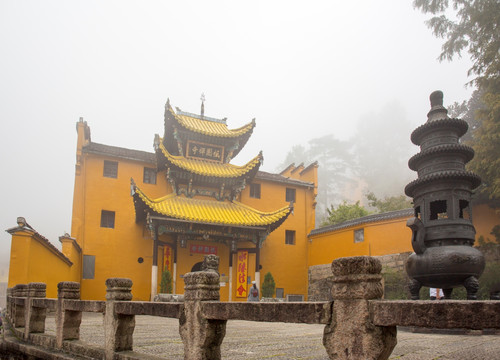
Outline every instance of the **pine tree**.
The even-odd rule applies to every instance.
[[[263,297],[272,298],[274,295],[275,291],[275,287],[276,285],[273,277],[271,273],[269,272],[264,276],[264,281],[262,285],[262,295]]]
[[[172,293],[172,276],[169,270],[165,270],[162,274],[162,277],[160,285],[160,292],[163,293]]]

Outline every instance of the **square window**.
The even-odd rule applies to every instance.
[[[106,177],[113,178],[117,178],[118,164],[118,162],[114,161],[112,161],[104,160],[104,165],[103,176]]]
[[[294,245],[295,245],[295,231],[291,230],[286,230],[285,233],[285,244]]]
[[[101,227],[108,228],[114,228],[115,222],[115,213],[114,211],[110,211],[102,210],[101,213]]]
[[[276,288],[276,298],[284,298],[284,288]]]
[[[95,273],[95,256],[91,255],[83,255],[83,275],[82,273],[83,279],[94,279]]]
[[[156,178],[157,176],[156,169],[152,168],[144,167],[144,169],[143,182],[146,184],[156,184]]]
[[[359,243],[364,241],[364,229],[358,229],[354,231],[354,243]]]
[[[286,188],[286,201],[289,202],[295,202],[296,196],[296,189],[288,188]]]
[[[250,184],[250,196],[251,198],[255,198],[260,199],[261,197],[261,185],[259,184]]]

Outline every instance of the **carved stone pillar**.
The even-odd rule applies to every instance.
[[[44,333],[45,329],[46,308],[33,307],[33,300],[39,298],[46,298],[46,283],[28,283],[28,297],[26,301],[26,308],[25,329],[25,333],[24,335],[26,339],[28,338],[30,333]]]
[[[7,318],[12,322],[13,316],[13,310],[12,300],[13,292],[13,288],[7,288],[6,297],[7,304],[6,313]]]
[[[64,302],[69,299],[76,300],[80,300],[80,284],[77,282],[60,282],[58,285],[58,296],[56,308],[56,343],[58,348],[62,348],[63,342],[65,340],[75,340],[79,339],[81,319],[83,314],[79,311],[74,311],[66,310],[64,306]]]
[[[375,326],[370,319],[368,299],[381,299],[383,292],[381,280],[381,264],[379,260],[371,257],[363,256],[359,257],[350,257],[337,259],[332,262],[333,282],[332,293],[333,299],[332,322],[325,327],[323,342],[330,359],[388,359],[397,342],[395,326],[387,327]]]
[[[15,328],[25,327],[25,314],[27,305],[26,300],[28,292],[27,291],[27,284],[17,284],[13,289],[13,296],[17,298],[25,298],[23,299],[16,299],[13,305],[13,317],[12,317]]]
[[[130,301],[132,298],[131,287],[132,289],[132,280],[125,278],[110,278],[106,280],[106,311],[104,320],[105,332],[105,359],[114,359],[115,352],[130,350],[133,348],[133,334],[135,326],[135,316],[118,314],[115,311],[115,301]]]
[[[203,317],[202,312],[202,301],[220,301],[220,295],[219,274],[208,266],[208,271],[186,273],[184,277],[185,285],[185,294],[184,311],[179,320],[179,332],[184,345],[184,360],[216,360],[221,359],[220,344],[221,346],[226,330],[226,320],[208,320]],[[214,255],[209,255],[213,261]]]

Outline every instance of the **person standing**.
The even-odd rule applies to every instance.
[[[247,300],[248,301],[254,302],[258,302],[259,300],[259,291],[257,287],[256,286],[256,282],[254,281],[252,281],[252,286],[249,290],[249,294]]]
[[[436,300],[436,299],[440,300],[444,298],[444,294],[442,289],[436,288],[430,288],[430,300]]]

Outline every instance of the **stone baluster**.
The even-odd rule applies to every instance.
[[[12,312],[13,307],[12,303],[13,299],[12,300],[13,294],[13,288],[7,288],[6,297],[6,304],[7,304],[5,316],[10,320],[8,321],[12,321],[13,317],[13,310]]]
[[[20,328],[25,327],[25,316],[26,306],[27,288],[27,284],[19,284],[14,287],[13,296],[17,298],[24,298],[22,303],[17,303],[18,299],[14,300],[17,302],[12,306],[14,307],[13,312],[13,317],[12,317],[15,328]]]
[[[27,339],[30,333],[44,333],[45,329],[46,308],[33,307],[33,300],[37,298],[46,298],[46,283],[35,283],[28,283],[28,291],[25,309],[26,309],[25,326],[25,330],[24,337]]]
[[[359,257],[350,257],[337,259],[332,262],[333,282],[332,290],[333,304],[331,323],[325,327],[323,342],[330,359],[388,359],[397,342],[395,326],[387,327],[375,326],[371,320],[369,310],[369,300],[382,298],[383,290],[381,279],[381,264],[379,260],[371,257],[361,256]]]
[[[115,313],[115,305],[116,301],[132,301],[132,295],[131,291],[132,285],[132,280],[125,278],[110,278],[106,280],[106,309],[104,321],[105,333],[105,359],[114,359],[115,352],[133,350],[133,334],[135,326],[135,316],[119,314]]]
[[[56,308],[56,344],[58,348],[62,348],[64,340],[78,340],[80,333],[80,326],[82,317],[82,313],[79,311],[65,310],[65,300],[80,300],[80,284],[77,282],[60,282],[58,285],[58,296]]]
[[[179,320],[179,332],[184,345],[184,360],[214,360],[221,359],[221,352],[220,347],[226,332],[226,320],[209,320],[204,318],[202,314],[202,301],[220,301],[220,292],[219,273],[208,265],[208,271],[194,272],[185,274],[184,279],[185,283],[184,310]],[[213,256],[209,260],[214,261]]]

